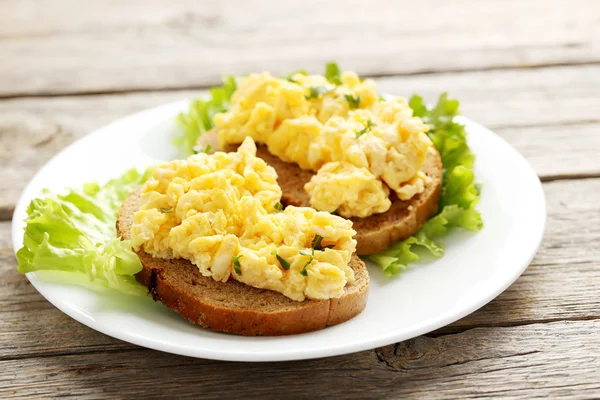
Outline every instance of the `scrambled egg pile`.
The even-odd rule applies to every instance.
[[[135,214],[131,230],[132,246],[137,250],[142,249],[153,256],[163,258],[185,258],[197,266],[202,274],[226,282],[230,276],[239,281],[252,286],[277,291],[294,300],[335,298],[342,296],[345,285],[354,281],[354,272],[348,265],[356,246],[351,221],[326,213],[303,207],[288,207],[283,211],[276,211],[282,192],[276,181],[276,172],[261,159],[256,157],[256,147],[252,138],[246,138],[236,153],[197,154],[185,160],[178,160],[157,166],[141,189],[141,206]]]
[[[317,172],[305,187],[313,207],[319,210],[338,213],[345,217],[363,217],[387,211],[391,205],[389,198],[391,188],[401,200],[406,200],[423,191],[428,178],[421,170],[432,144],[426,133],[428,127],[412,111],[405,99],[385,100],[379,97],[373,80],[362,80],[353,72],[344,72],[339,85],[335,85],[322,76],[297,73],[288,79],[276,78],[267,73],[253,74],[243,78],[238,89],[232,96],[230,111],[214,116],[220,145],[241,143],[248,136],[266,145],[271,153],[284,161],[297,163],[301,168]]]

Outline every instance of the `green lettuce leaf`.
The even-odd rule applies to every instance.
[[[325,73],[324,75],[327,80],[331,83],[337,86],[341,85],[342,84],[341,77],[341,71],[338,65],[334,62],[330,62],[326,64]]]
[[[187,113],[180,113],[177,119],[183,129],[174,139],[174,144],[182,153],[184,157],[194,154],[194,147],[199,137],[205,132],[214,127],[214,116],[228,109],[230,98],[237,88],[237,82],[235,76],[229,76],[225,78],[222,86],[214,87],[209,90],[209,98],[205,100],[203,99],[197,99],[192,102]]]
[[[419,260],[419,256],[414,252],[415,248],[420,247],[431,253],[434,257],[441,257],[444,253],[444,248],[442,244],[434,240],[447,234],[451,228],[459,227],[472,231],[478,231],[484,226],[480,213],[474,208],[480,199],[480,188],[474,181],[474,175],[472,169],[475,157],[468,147],[467,140],[467,133],[463,125],[456,123],[453,118],[459,114],[459,102],[448,98],[445,92],[439,98],[437,104],[432,108],[428,108],[421,97],[416,95],[412,96],[409,103],[415,115],[421,117],[430,127],[428,134],[441,156],[443,167],[443,181],[438,213],[426,222],[424,226],[414,235],[390,246],[386,251],[366,257],[381,267],[386,275],[394,275],[407,268],[408,264]]]
[[[62,195],[56,195],[44,189],[42,197],[32,200],[27,209],[26,226],[24,230],[23,246],[17,253],[18,271],[22,273],[42,271],[60,271],[63,282],[80,284],[96,289],[111,288],[127,294],[144,295],[147,289],[135,280],[134,274],[140,271],[142,267],[138,257],[132,252],[130,242],[118,239],[115,225],[118,211],[123,201],[130,191],[145,182],[149,172],[142,174],[133,168],[119,178],[110,181],[102,186],[95,183],[87,183],[80,189],[72,189]]]

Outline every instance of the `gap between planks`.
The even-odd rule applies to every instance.
[[[53,91],[34,93],[30,93],[0,94],[0,100],[14,100],[32,98],[82,97],[87,96],[118,95],[152,93],[199,90],[207,90],[222,83],[219,81],[214,81],[210,83],[199,85],[168,85],[158,88],[152,88],[154,87],[117,90],[116,89],[106,90],[60,91]],[[567,67],[576,67],[595,66],[600,65],[600,61],[582,61],[580,62],[561,62],[514,66],[498,66],[467,68],[441,69],[425,69],[417,71],[390,73],[378,73],[361,75],[362,78],[372,79],[402,77],[415,77],[431,75],[449,75],[456,74],[501,71],[511,71],[526,70],[547,69]]]
[[[589,317],[569,317],[560,319],[558,318],[539,320],[521,321],[515,321],[507,323],[490,324],[486,324],[470,326],[456,326],[450,325],[417,337],[423,337],[433,339],[441,339],[445,337],[466,334],[475,329],[494,329],[525,328],[536,325],[541,326],[548,324],[564,322],[583,322],[600,320],[600,317],[591,316]],[[16,354],[0,356],[0,362],[31,359],[72,356],[77,355],[86,355],[123,353],[151,351],[159,351],[123,341],[121,346],[112,348],[105,345],[99,345],[98,348],[71,348],[67,350],[44,352],[32,352],[24,354]],[[401,341],[387,346],[397,346],[406,341]],[[378,348],[366,350],[364,352],[377,352]],[[212,361],[220,362],[217,359]],[[167,353],[174,355],[174,353]]]
[[[478,324],[469,326],[467,325],[457,325],[451,324],[422,335],[422,336],[435,338],[467,332],[474,329],[483,328],[509,328],[526,326],[540,324],[546,324],[558,322],[576,322],[600,320],[600,316],[570,316],[572,317],[550,318],[525,320]]]
[[[287,362],[253,363],[250,369],[248,363],[222,362],[178,356],[137,348],[125,353],[125,357],[118,357],[113,353],[83,354],[1,361],[0,383],[10,383],[6,388],[22,398],[56,397],[58,391],[76,398],[97,398],[100,389],[105,396],[140,397],[151,387],[160,387],[165,396],[197,398],[199,390],[215,399],[242,392],[253,398],[270,398],[284,392],[290,398],[304,398],[308,389],[317,397],[330,398],[341,389],[346,398],[369,398],[444,397],[461,398],[500,394],[530,398],[534,395],[560,399],[573,393],[562,388],[597,391],[599,337],[593,334],[600,326],[597,321],[583,322],[560,322],[552,324],[500,329],[485,328],[439,338],[420,337],[368,351],[321,359]]]
[[[598,173],[592,173],[570,174],[548,175],[539,177],[541,182],[546,183],[558,181],[569,180],[580,180],[600,178],[600,172]]]
[[[409,17],[399,25],[397,15],[406,15],[406,7],[393,1],[351,1],[346,7],[324,6],[322,2],[305,0],[282,5],[266,1],[245,1],[237,5],[217,1],[209,7],[198,6],[198,2],[176,2],[166,9],[161,1],[94,2],[76,18],[66,19],[61,11],[66,3],[62,0],[44,1],[7,1],[6,12],[0,12],[0,51],[6,55],[0,74],[4,79],[0,91],[4,94],[74,91],[97,91],[176,86],[208,86],[226,72],[241,74],[261,69],[283,74],[299,67],[320,70],[326,60],[339,60],[341,64],[364,75],[373,74],[425,73],[442,70],[460,70],[599,63],[597,48],[598,25],[594,13],[589,13],[594,0],[550,0],[540,9],[539,0],[496,2],[459,1],[441,6],[438,1],[428,0],[411,5]],[[263,10],[265,13],[247,13],[245,7]],[[448,18],[449,13],[461,18]]]

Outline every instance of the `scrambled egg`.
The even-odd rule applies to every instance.
[[[178,160],[157,166],[141,189],[141,206],[135,214],[131,230],[132,246],[137,250],[142,249],[153,256],[163,258],[185,258],[197,266],[202,274],[219,281],[226,281],[231,277],[250,286],[277,291],[294,300],[335,298],[342,296],[345,285],[354,281],[354,272],[348,265],[356,246],[351,221],[306,207],[288,207],[283,211],[275,211],[281,196],[281,190],[276,181],[276,171],[256,155],[256,147],[252,138],[246,138],[236,153],[197,154],[185,160]]]
[[[240,143],[248,136],[267,146],[270,152],[284,161],[297,163],[303,169],[317,171],[311,181],[305,185],[312,206],[321,211],[336,212],[345,217],[363,217],[387,211],[391,204],[388,197],[391,189],[401,200],[406,200],[423,191],[429,178],[421,171],[432,143],[426,134],[428,127],[419,118],[412,115],[412,110],[405,99],[385,100],[379,97],[373,80],[361,80],[354,72],[344,72],[341,78],[341,86],[330,83],[324,76],[295,74],[288,80],[274,77],[267,73],[253,74],[243,78],[238,89],[232,96],[230,111],[214,116],[220,145]]]

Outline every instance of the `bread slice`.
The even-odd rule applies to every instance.
[[[196,266],[183,259],[167,260],[153,257],[142,251],[136,252],[144,268],[136,275],[136,279],[147,287],[154,300],[159,301],[180,314],[191,322],[215,331],[251,336],[262,335],[266,336],[295,334],[313,331],[344,322],[359,314],[366,306],[368,294],[369,278],[366,266],[357,256],[353,254],[350,265],[354,271],[356,280],[352,283],[346,286],[344,295],[340,299],[294,301],[277,292],[252,287],[232,279],[224,283],[202,276]],[[133,216],[139,207],[139,192],[135,192],[126,198],[118,214],[117,225],[118,234],[125,240],[130,239],[130,228],[133,221]]]
[[[357,254],[362,255],[373,254],[384,250],[390,245],[413,234],[420,229],[427,219],[437,212],[442,182],[442,165],[439,153],[432,147],[429,152],[424,167],[424,172],[430,179],[430,183],[426,185],[425,190],[408,201],[402,201],[391,195],[392,205],[388,211],[363,218],[350,218],[353,222],[353,227],[357,232]],[[314,176],[312,171],[303,170],[296,164],[284,162],[269,152],[265,146],[258,146],[257,155],[274,168],[278,175],[278,181],[283,193],[281,202],[285,205],[305,206],[310,207],[309,197],[303,187]],[[202,146],[209,144],[215,152],[219,147],[216,131],[212,130],[202,135],[199,140]],[[236,151],[238,145],[228,145],[223,151]]]

